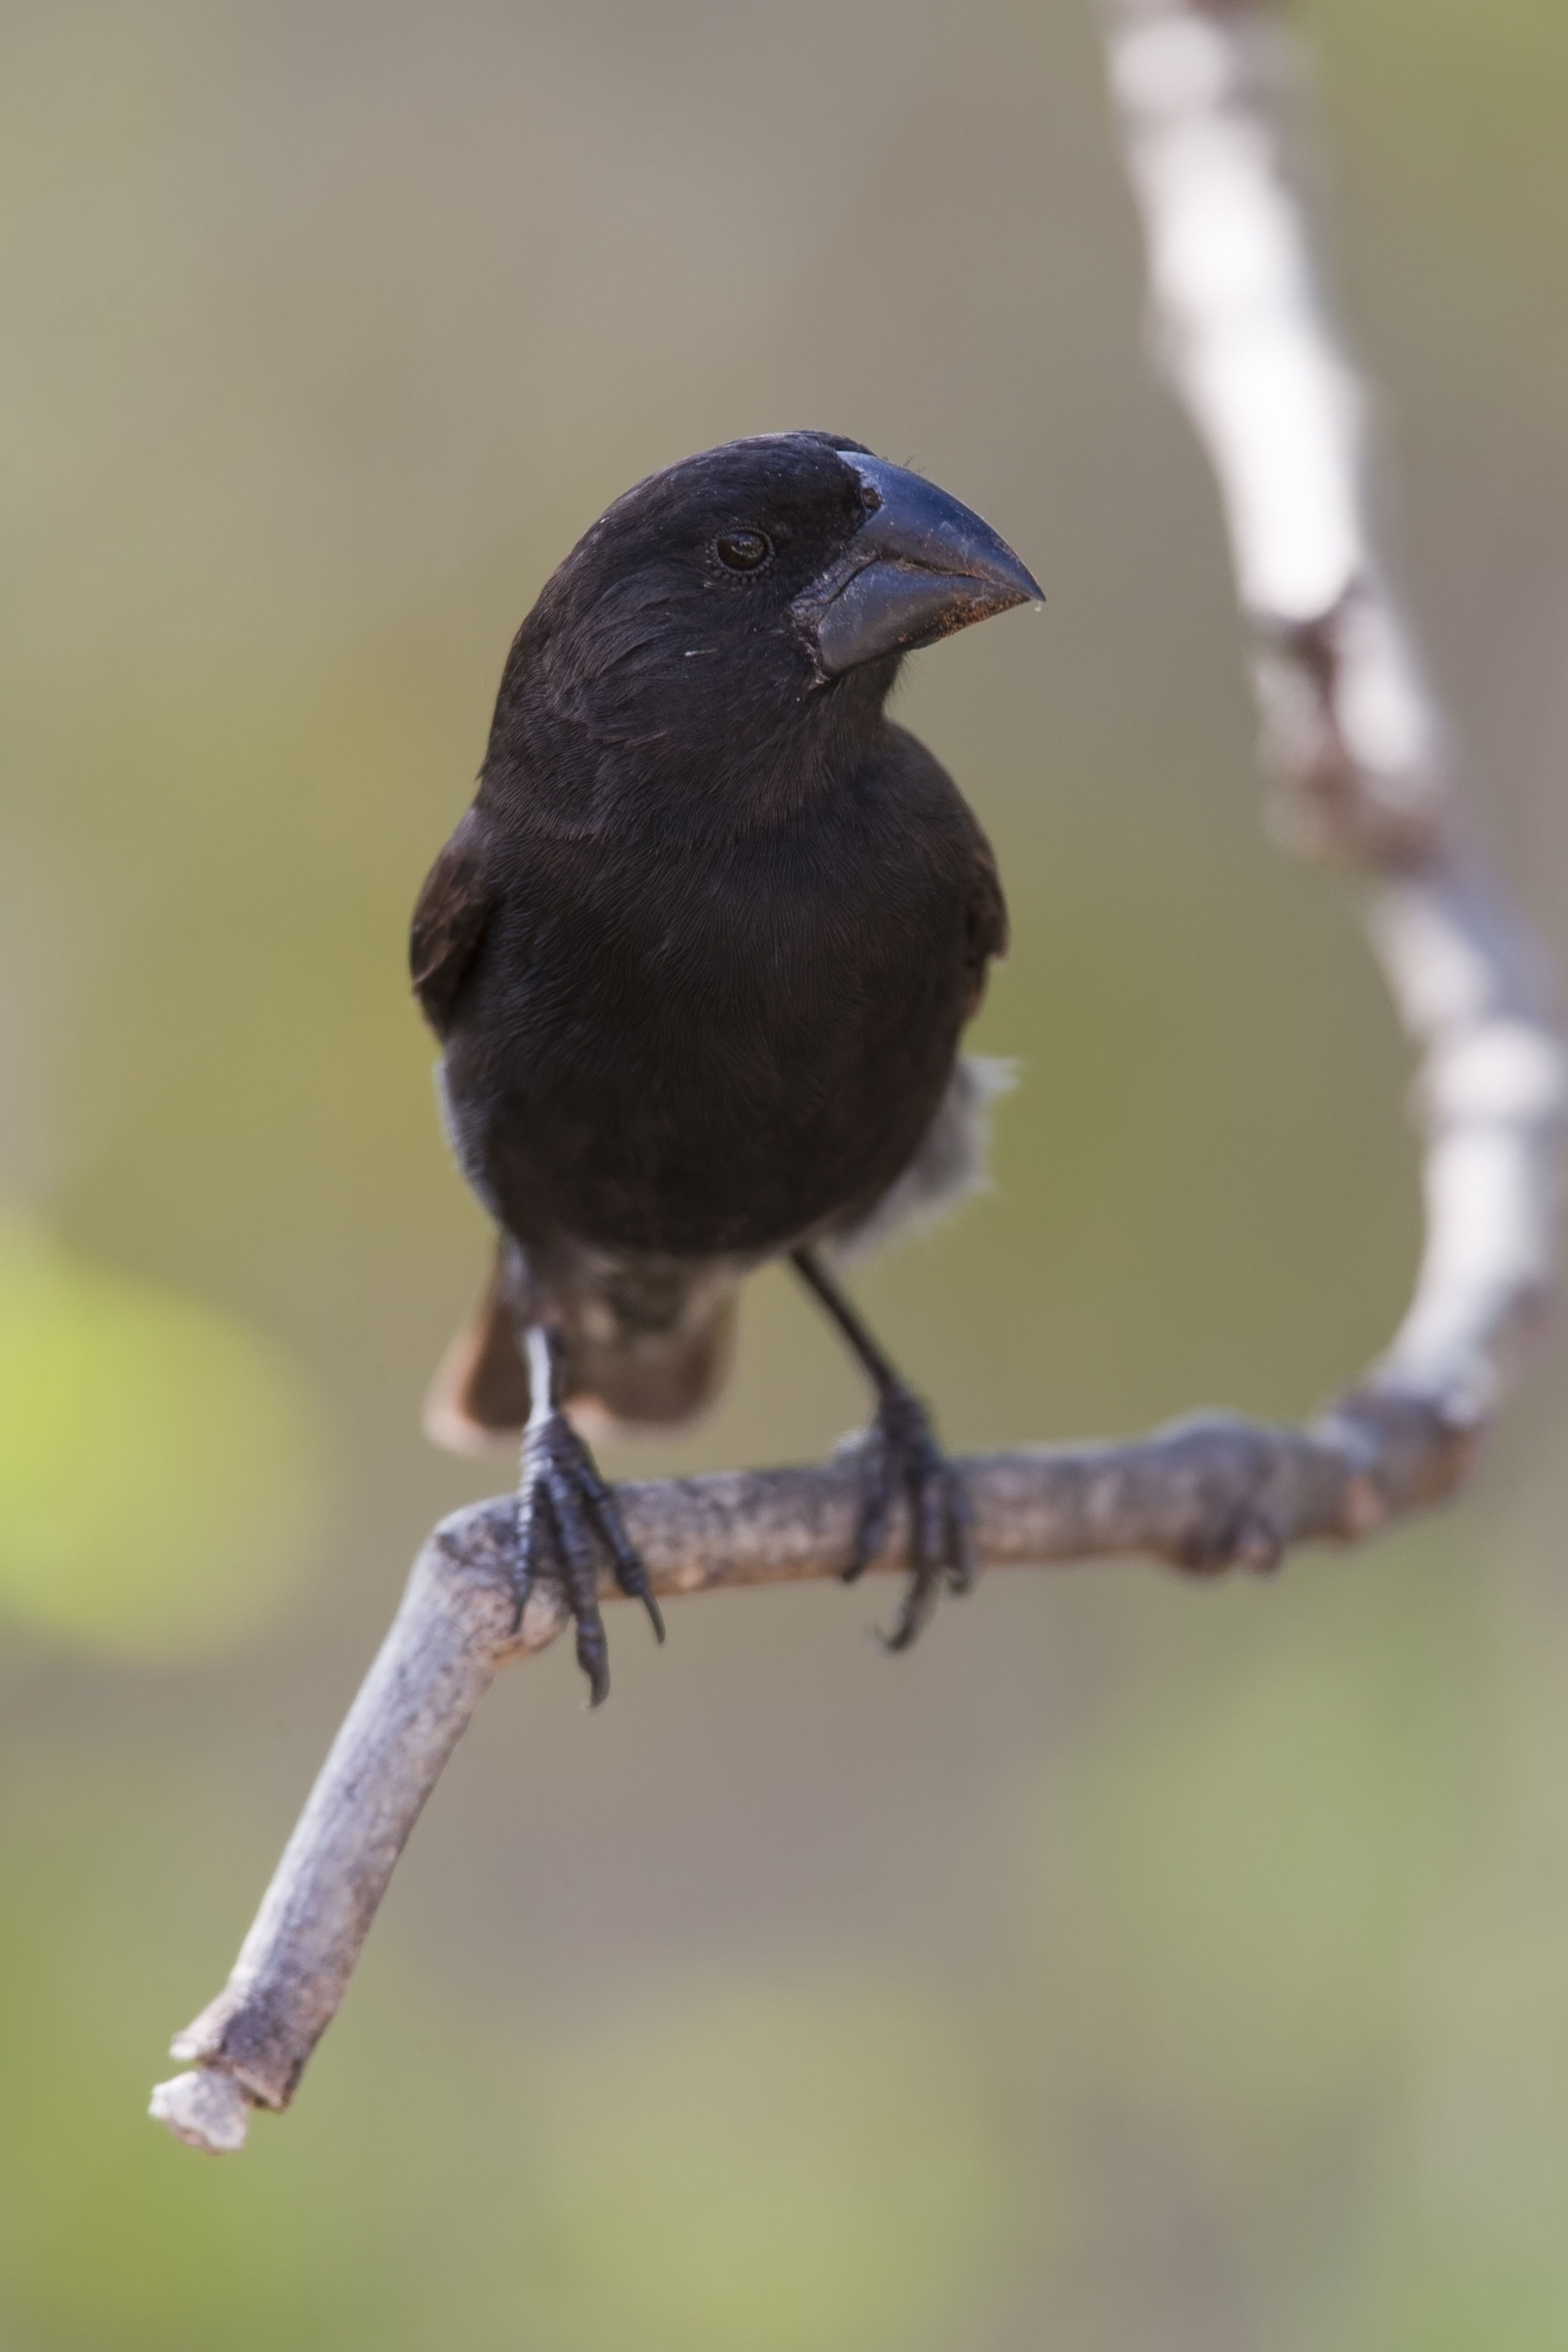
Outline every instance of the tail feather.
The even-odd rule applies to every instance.
[[[517,1437],[529,1419],[530,1381],[519,1341],[514,1312],[503,1293],[503,1261],[499,1253],[496,1265],[472,1315],[456,1335],[441,1359],[425,1401],[423,1422],[427,1436],[452,1451],[477,1454]]]
[[[588,1434],[677,1423],[691,1418],[713,1400],[729,1371],[734,1349],[736,1303],[734,1279],[697,1268],[673,1289],[666,1278],[657,1287],[672,1300],[674,1312],[648,1318],[645,1293],[636,1301],[642,1312],[627,1312],[625,1278],[587,1282],[558,1301],[565,1349],[563,1401],[574,1421]],[[442,1358],[426,1401],[423,1426],[433,1440],[455,1451],[475,1454],[518,1439],[528,1419],[531,1401],[528,1370],[520,1341],[515,1280],[509,1280],[508,1249],[503,1243],[485,1292]]]

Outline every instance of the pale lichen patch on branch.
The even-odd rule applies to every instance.
[[[1413,1304],[1387,1351],[1319,1423],[1298,1432],[1212,1415],[1132,1442],[993,1455],[962,1463],[986,1565],[1037,1565],[1144,1553],[1194,1573],[1271,1569],[1292,1544],[1355,1541],[1456,1486],[1552,1290],[1564,1065],[1525,932],[1457,830],[1441,723],[1373,546],[1363,476],[1363,397],[1328,320],[1288,163],[1289,41],[1259,0],[1104,0],[1110,75],[1147,241],[1159,348],[1211,457],[1221,485],[1269,757],[1287,781],[1291,833],[1368,877],[1371,940],[1422,1062],[1415,1095],[1425,1134],[1426,1244]],[[249,2106],[284,2107],[342,1996],[398,1855],[451,1750],[501,1664],[548,1644],[569,1621],[563,1596],[542,1581],[514,1624],[514,1499],[476,1505],[442,1524],[420,1553],[400,1612],[326,1762],[225,1990],[173,2045],[193,2070],[157,2089],[152,2112],[191,2144],[221,2153],[241,2147]],[[626,1523],[660,1596],[830,1576],[850,1557],[858,1498],[852,1462],[634,1486],[621,1490]],[[879,1569],[905,1566],[906,1531],[896,1524]]]

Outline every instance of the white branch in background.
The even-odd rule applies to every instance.
[[[1288,781],[1295,828],[1369,874],[1371,935],[1406,1026],[1421,1051],[1426,1239],[1415,1299],[1387,1353],[1310,1430],[1268,1429],[1218,1415],[1125,1444],[992,1456],[963,1464],[986,1564],[1043,1564],[1142,1551],[1197,1572],[1239,1564],[1264,1570],[1300,1540],[1353,1541],[1455,1486],[1551,1286],[1564,1061],[1542,1007],[1528,938],[1459,838],[1444,766],[1442,730],[1371,545],[1362,471],[1362,400],[1319,297],[1300,209],[1286,170],[1283,104],[1291,53],[1277,26],[1248,0],[1104,0],[1111,79],[1148,243],[1154,311],[1163,353],[1219,475],[1271,757]],[[403,1843],[497,1668],[551,1642],[568,1620],[560,1592],[542,1584],[513,1628],[513,1503],[506,1497],[455,1515],[424,1546],[398,1617],[327,1760],[225,1990],[173,2045],[193,2070],[157,2088],[152,2112],[191,2144],[218,2153],[240,2147],[252,2105],[283,2108],[342,1997]],[[628,1527],[660,1594],[833,1575],[849,1555],[858,1487],[852,1456],[822,1466],[643,1485],[621,1490]],[[904,1565],[908,1528],[897,1525],[879,1568]]]
[[[1363,395],[1328,322],[1287,160],[1287,103],[1298,59],[1274,14],[1257,5],[1193,5],[1193,0],[1105,0],[1110,72],[1145,235],[1158,343],[1220,480],[1240,599],[1254,631],[1256,676],[1268,751],[1289,783],[1295,828],[1371,873],[1370,933],[1406,1027],[1424,1054],[1417,1097],[1426,1132],[1426,1244],[1413,1307],[1370,1381],[1379,1391],[1426,1402],[1455,1424],[1478,1423],[1491,1411],[1517,1347],[1537,1319],[1552,1282],[1564,1066],[1523,929],[1489,885],[1457,824],[1446,769],[1444,730],[1373,547],[1363,476]]]

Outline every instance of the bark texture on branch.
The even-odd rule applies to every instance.
[[[459,1735],[502,1663],[546,1646],[570,1621],[558,1590],[541,1585],[514,1631],[515,1501],[505,1496],[458,1511],[434,1531],[416,1561],[401,1611],[327,1760],[226,1990],[176,2041],[173,2051],[199,2070],[159,2089],[159,2116],[198,2145],[213,2145],[214,2072],[234,2085],[222,2112],[242,2122],[245,2104],[286,2106],[316,2042],[337,2010],[398,1854]],[[1219,1416],[1188,1422],[1141,1442],[973,1457],[961,1465],[975,1508],[978,1548],[987,1567],[1045,1565],[1144,1551],[1196,1573],[1238,1564],[1268,1571],[1289,1545],[1307,1538],[1356,1540],[1399,1510],[1447,1489],[1462,1469],[1468,1441],[1425,1412],[1363,1396],[1308,1432],[1270,1428]],[[830,1576],[839,1571],[854,1536],[858,1494],[853,1465],[844,1457],[825,1467],[722,1475],[622,1487],[626,1523],[660,1596]],[[877,1569],[905,1567],[907,1527],[900,1527]]]
[[[1044,1564],[1144,1552],[1192,1571],[1268,1567],[1302,1540],[1353,1541],[1452,1489],[1551,1290],[1564,1067],[1524,929],[1482,872],[1456,821],[1440,721],[1373,547],[1363,477],[1362,397],[1325,313],[1286,158],[1292,51],[1270,8],[1240,0],[1103,0],[1110,76],[1147,242],[1155,328],[1164,361],[1219,476],[1270,758],[1286,782],[1290,833],[1367,877],[1371,938],[1422,1063],[1416,1096],[1425,1133],[1426,1245],[1414,1302],[1387,1351],[1320,1422],[1300,1432],[1208,1416],[1133,1442],[980,1457],[963,1463],[986,1566]],[[562,1596],[542,1585],[514,1628],[511,1497],[460,1511],[436,1530],[418,1557],[401,1611],[326,1762],[225,1990],[173,2045],[193,2070],[157,2088],[152,2112],[191,2144],[218,2153],[242,2146],[250,2106],[284,2107],[342,1996],[398,1855],[449,1754],[500,1664],[546,1645],[568,1622]],[[631,1486],[622,1490],[627,1525],[660,1595],[833,1575],[849,1555],[856,1504],[855,1465],[842,1454],[827,1465]],[[896,1524],[879,1569],[903,1566],[907,1531]]]

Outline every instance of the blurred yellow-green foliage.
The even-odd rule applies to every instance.
[[[233,1644],[286,1593],[300,1558],[320,1444],[299,1376],[282,1351],[240,1324],[161,1286],[80,1265],[29,1223],[0,1220],[0,1590],[10,1614],[131,1657],[171,1658]]]
[[[675,1615],[664,1654],[617,1615],[614,1704],[590,1721],[563,1651],[503,1681],[439,1790],[298,2107],[236,2163],[204,2164],[142,2118],[166,2038],[217,1986],[427,1523],[508,1473],[433,1454],[416,1434],[422,1385],[484,1262],[483,1225],[444,1157],[402,956],[413,892],[468,793],[509,635],[573,537],[637,474],[732,433],[825,424],[920,465],[997,521],[1046,581],[1051,601],[921,658],[902,709],[959,773],[1000,847],[1017,931],[983,1036],[1026,1068],[1002,1115],[995,1193],[865,1278],[879,1322],[965,1445],[1118,1428],[1208,1402],[1301,1412],[1379,1345],[1402,1303],[1418,1236],[1403,1051],[1342,889],[1268,845],[1213,491],[1142,356],[1137,247],[1108,137],[1087,0],[14,0],[0,31],[5,384],[0,1117],[0,2346],[4,2352],[206,2352],[214,2346],[547,2352],[1555,2352],[1568,2338],[1568,1630],[1562,1368],[1536,1378],[1462,1510],[1355,1558],[1300,1561],[1269,1588],[1184,1588],[1140,1569],[994,1579],[895,1666],[865,1636],[879,1596],[821,1590],[719,1599]],[[1397,542],[1487,830],[1550,936],[1565,931],[1568,20],[1557,0],[1305,0],[1330,141],[1329,233],[1348,317],[1387,394]],[[832,1339],[779,1278],[754,1285],[733,1391],[689,1440],[614,1457],[621,1470],[798,1456],[826,1448],[861,1406]]]

